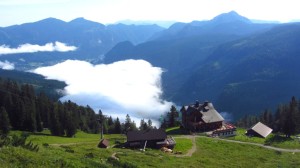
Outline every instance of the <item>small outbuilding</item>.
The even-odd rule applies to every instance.
[[[273,130],[264,124],[260,122],[259,122],[252,127],[246,131],[246,135],[251,136],[256,136],[266,138]]]
[[[127,141],[126,145],[129,147],[138,148],[143,148],[147,147],[154,148],[158,148],[165,147],[170,148],[172,149],[175,145],[176,144],[175,140],[171,137],[167,137],[165,130],[161,129],[148,129],[150,130],[136,131],[131,131],[127,132]]]
[[[99,142],[98,147],[101,148],[108,148],[109,146],[109,141],[107,139],[103,139]]]

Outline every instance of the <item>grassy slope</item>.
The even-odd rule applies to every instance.
[[[257,137],[249,137],[245,135],[246,130],[241,128],[238,128],[237,131],[237,135],[232,137],[227,138],[229,139],[236,140],[240,141],[257,143],[270,145],[271,146],[282,148],[293,149],[300,149],[300,141],[292,136],[292,138],[284,138],[283,135],[280,135],[270,134],[266,139]]]
[[[21,148],[9,147],[0,148],[0,161],[3,167],[90,167],[117,167],[113,162],[108,159],[114,152],[120,159],[119,163],[133,165],[140,167],[227,167],[297,167],[300,163],[300,153],[289,153],[279,152],[249,145],[225,142],[214,139],[204,137],[196,138],[197,150],[192,157],[177,158],[171,154],[162,153],[161,151],[148,149],[144,152],[135,150],[114,148],[104,149],[100,149],[96,147],[99,140],[99,135],[93,134],[86,134],[82,132],[78,132],[75,138],[54,137],[45,135],[32,135],[28,138],[35,143],[40,145],[40,150],[37,152],[32,152]],[[192,146],[191,140],[184,138],[176,138],[178,145],[174,150],[185,152]],[[105,135],[105,138],[110,139],[110,143],[114,144],[115,140],[123,141],[125,137],[121,135]],[[48,147],[41,145],[46,143],[50,144]]]

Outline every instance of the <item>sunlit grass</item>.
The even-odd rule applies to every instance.
[[[173,150],[175,152],[182,152],[183,154],[187,153],[187,151],[191,149],[193,145],[192,140],[188,138],[175,138],[176,144]]]
[[[37,153],[22,148],[10,147],[6,147],[0,148],[0,158],[1,166],[6,167],[118,167],[122,166],[135,167],[177,167],[228,167],[267,167],[296,167],[300,165],[300,153],[295,153],[279,152],[251,145],[226,142],[211,138],[203,137],[196,137],[197,151],[190,157],[186,157],[178,158],[174,153],[164,153],[159,150],[153,149],[147,149],[144,151],[119,148],[112,148],[104,149],[96,148],[100,138],[98,134],[87,134],[83,132],[78,132],[74,138],[60,137],[45,135],[30,135],[29,139],[31,138],[34,143],[42,144],[46,143],[51,144],[48,146],[40,145],[40,149]],[[183,137],[181,138],[175,138],[177,144],[174,151],[181,151],[185,153],[192,148],[192,139]],[[117,140],[125,139],[124,135],[104,135],[112,144]],[[111,157],[114,152],[119,161],[112,160]],[[50,145],[52,144],[61,144],[59,145]],[[85,143],[86,141],[92,143]]]
[[[225,138],[239,141],[255,143],[263,144],[281,148],[294,149],[300,149],[300,140],[296,138],[293,136],[290,138],[286,138],[282,135],[278,134],[278,135],[271,133],[267,138],[253,137],[249,137],[245,135],[246,129],[241,128],[237,128],[237,134],[236,136]]]

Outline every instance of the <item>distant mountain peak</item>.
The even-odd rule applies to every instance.
[[[78,17],[80,18],[76,18],[72,20],[69,22],[68,23],[72,25],[78,25],[76,26],[80,25],[85,26],[87,25],[92,26],[99,26],[104,27],[104,25],[100,23],[88,20],[82,17]]]
[[[212,21],[217,22],[231,22],[238,21],[247,23],[251,23],[251,21],[247,18],[238,14],[238,13],[234,11],[229,11],[231,12],[221,14],[213,18]]]
[[[47,23],[54,23],[52,22],[61,23],[65,23],[65,22],[59,19],[53,18],[54,17],[50,17],[36,22],[37,23],[42,23],[40,22]]]

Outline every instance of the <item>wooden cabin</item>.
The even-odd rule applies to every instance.
[[[260,122],[259,122],[246,131],[246,135],[251,136],[255,136],[265,138],[273,131],[272,129]]]
[[[218,129],[222,127],[224,119],[214,108],[212,103],[208,102],[203,102],[205,103],[201,104],[197,101],[193,104],[187,106],[183,106],[180,111],[181,111],[182,115],[182,126],[185,128],[194,132],[197,132],[210,131]]]
[[[174,139],[171,137],[167,137],[165,130],[161,129],[148,129],[150,130],[136,131],[128,131],[127,134],[127,140],[126,144],[128,147],[137,148],[143,148],[147,147],[152,148],[156,148],[158,149],[162,147],[166,147],[172,149],[173,149],[176,143]]]

